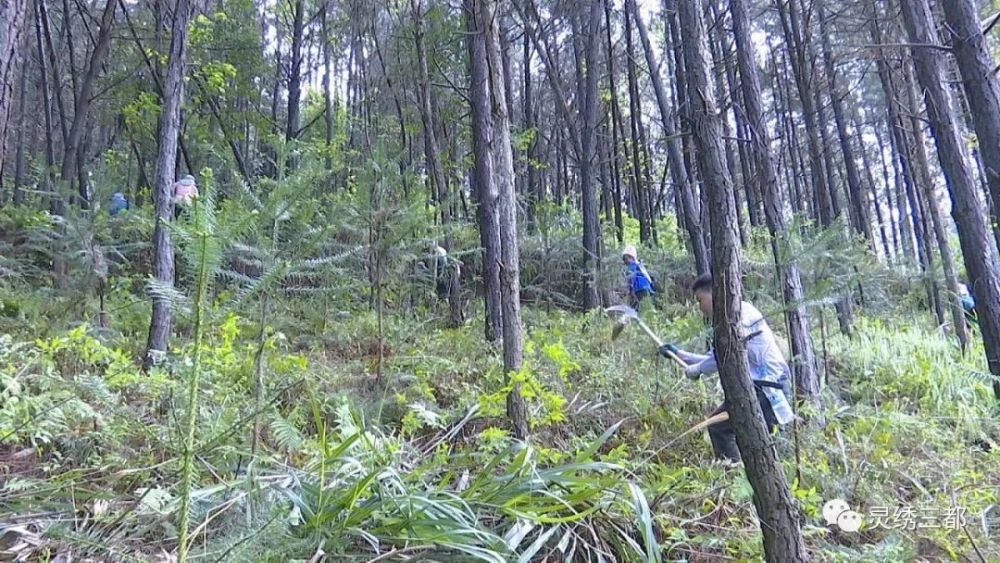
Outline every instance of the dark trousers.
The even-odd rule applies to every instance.
[[[737,446],[735,434],[730,419],[716,424],[711,425],[707,428],[710,437],[715,455],[717,459],[728,459],[734,461],[740,461],[741,457]],[[778,426],[778,422],[769,401],[760,388],[755,386],[757,396],[768,430],[773,433]],[[722,412],[727,411],[728,405],[724,402],[712,414],[713,416]]]
[[[638,308],[638,307],[642,301],[650,296],[650,292],[647,290],[641,290],[641,291],[630,292],[630,303],[633,308]]]

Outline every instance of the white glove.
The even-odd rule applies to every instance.
[[[685,369],[685,374],[689,379],[693,380],[697,380],[700,378],[701,374],[697,364],[687,366]]]

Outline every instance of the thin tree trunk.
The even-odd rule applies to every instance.
[[[957,62],[969,111],[978,141],[978,151],[982,158],[977,159],[988,190],[988,201],[994,237],[1000,247],[1000,223],[996,220],[1000,203],[1000,80],[996,77],[997,65],[986,44],[984,33],[980,25],[975,3],[968,0],[957,0],[944,10],[947,27],[951,34],[953,51]]]
[[[598,116],[599,36],[601,21],[601,0],[588,0],[589,16],[586,20],[586,46],[585,59],[586,71],[584,91],[585,98],[581,107],[582,137],[580,144],[581,149],[578,167],[580,175],[581,201],[583,220],[584,277],[583,305],[585,309],[594,309],[600,305],[599,286],[599,225],[597,204],[593,184],[593,166],[596,159]]]
[[[158,283],[169,287],[174,285],[174,256],[170,232],[167,225],[173,214],[172,190],[175,179],[175,163],[180,126],[180,115],[184,94],[184,73],[186,62],[186,46],[187,28],[191,10],[188,0],[176,0],[173,12],[173,19],[163,97],[163,105],[160,121],[160,135],[156,168],[155,205],[156,222],[153,235],[153,257],[154,275]],[[170,335],[172,314],[169,298],[154,293],[151,321],[144,365],[147,369],[156,363],[167,352],[167,341]]]
[[[295,0],[293,6],[293,24],[292,28],[291,63],[289,70],[288,85],[287,117],[285,135],[285,141],[290,144],[298,137],[300,126],[302,69],[303,55],[302,51],[304,27],[304,0]],[[287,160],[288,171],[294,171],[298,165],[298,159],[294,155],[296,148],[288,146],[289,156]]]
[[[949,94],[942,82],[942,61],[936,48],[911,48],[917,78],[922,87],[931,130],[936,142],[940,163],[950,189],[953,216],[957,227],[966,267],[971,283],[990,372],[995,376],[1000,376],[1000,278],[997,271],[997,253],[990,239],[974,183],[966,160]],[[917,44],[935,45],[939,43],[927,0],[911,0],[902,3],[904,21],[910,41]],[[993,383],[995,395],[1000,399],[1000,378]]]
[[[10,113],[14,98],[13,94],[22,44],[22,35],[27,7],[27,2],[23,0],[0,0],[0,179],[5,167],[5,151]]]
[[[539,137],[535,115],[532,79],[532,50],[529,36],[525,33],[523,37],[523,80],[522,109],[525,129],[529,132],[530,137],[526,151],[525,166],[525,190],[528,202],[527,209],[527,227],[532,230],[536,227],[535,220],[537,208],[540,200],[540,185],[537,168]]]
[[[497,342],[503,338],[503,319],[500,270],[502,257],[499,217],[499,192],[494,178],[495,170],[494,157],[491,150],[494,137],[487,55],[483,31],[478,24],[476,0],[464,0],[467,34],[466,41],[470,62],[470,82],[469,91],[472,107],[474,167],[473,176],[478,203],[477,209],[481,241],[483,248],[483,265],[485,320],[485,337],[488,342]]]
[[[692,131],[698,152],[703,181],[710,196],[710,213],[713,253],[715,347],[721,381],[748,480],[754,490],[753,501],[760,519],[765,557],[769,561],[807,561],[807,556],[801,534],[797,508],[791,495],[785,474],[764,421],[749,374],[741,315],[742,289],[740,260],[732,184],[725,166],[721,143],[719,118],[708,79],[704,54],[705,31],[701,16],[701,2],[683,1],[678,3],[688,81],[688,98],[691,105]]]
[[[625,18],[626,63],[629,97],[629,126],[631,134],[631,139],[628,145],[631,158],[630,171],[634,179],[635,193],[635,200],[640,228],[640,241],[644,244],[648,244],[651,240],[651,215],[648,205],[647,193],[650,188],[646,182],[646,176],[642,173],[643,167],[640,151],[639,121],[641,117],[639,108],[640,104],[635,65],[635,57],[631,18],[626,11]]]
[[[807,48],[802,35],[799,10],[797,0],[776,0],[786,41],[790,49],[789,59],[797,88],[805,123],[813,192],[818,204],[817,215],[821,225],[827,227],[833,224],[833,206],[830,196],[831,191],[823,172],[824,166],[820,128],[822,121],[818,123],[817,110],[814,101],[814,95],[811,87],[814,77]]]
[[[626,0],[626,6],[632,13],[644,52],[660,114],[663,133],[667,138],[666,146],[669,170],[674,187],[679,192],[684,215],[686,219],[683,224],[687,231],[695,260],[696,271],[700,274],[708,272],[710,258],[701,224],[697,221],[698,213],[695,207],[691,183],[681,150],[681,143],[673,123],[667,92],[660,73],[660,65],[653,50],[646,26],[633,0]]]
[[[783,204],[770,146],[770,140],[764,120],[756,59],[750,29],[748,11],[744,0],[730,0],[730,8],[733,24],[738,64],[740,70],[743,99],[751,137],[750,147],[753,155],[756,178],[760,185],[759,192],[763,195],[765,216],[771,237],[772,252],[780,277],[787,324],[789,328],[796,392],[799,397],[812,401],[817,400],[821,389],[809,328],[809,316],[803,304],[804,294],[798,263],[784,243],[788,238],[788,232],[783,213]]]
[[[887,209],[886,215],[888,217],[890,233],[892,240],[895,258],[898,259],[902,254],[902,250],[900,242],[899,229],[893,210],[896,209],[893,202],[891,185],[889,171],[889,167],[885,155],[886,148],[877,120],[873,126],[880,158]]]
[[[949,294],[949,301],[954,329],[962,350],[967,350],[969,343],[969,335],[959,291],[959,284],[946,225],[940,210],[930,170],[929,160],[924,143],[923,124],[918,115],[919,110],[915,80],[908,66],[905,73],[907,81],[906,96],[909,112],[914,161],[921,193],[925,220],[929,216],[941,260],[946,284]],[[928,253],[930,244],[928,239]]]
[[[325,3],[321,9],[321,31],[323,66],[324,71],[323,78],[324,106],[325,132],[325,151],[324,166],[327,171],[332,170],[333,162],[331,153],[333,142],[335,116],[332,101],[331,76],[333,72],[328,24],[328,17],[329,5]]]
[[[25,147],[26,141],[24,133],[28,126],[28,99],[27,95],[28,71],[27,55],[30,43],[25,39],[23,61],[21,65],[21,71],[19,91],[19,120],[15,151],[15,168],[12,201],[15,206],[23,204],[25,195],[23,188],[25,181]],[[0,160],[3,160],[3,148],[0,146]],[[0,164],[0,176],[2,176],[4,166]],[[0,139],[4,138],[0,133]]]
[[[72,183],[83,164],[78,158],[81,151],[81,141],[86,130],[86,125],[93,96],[93,86],[109,52],[117,0],[107,0],[102,16],[100,29],[87,71],[80,85],[80,90],[76,98],[73,119],[64,153],[61,171],[61,178],[64,182]],[[80,182],[78,189],[82,207],[86,207],[90,201],[89,187],[86,182]]]
[[[628,145],[624,138],[625,134],[619,101],[616,79],[615,55],[611,32],[611,4],[610,0],[604,0],[606,45],[608,56],[608,69],[611,113],[612,149],[615,181],[616,185],[616,224],[618,228],[618,236],[619,244],[624,244],[624,226],[623,221],[620,217],[622,203],[621,182],[621,174],[627,169]],[[630,173],[628,177],[630,193],[635,193],[637,188],[635,175]],[[636,211],[630,204],[629,211],[634,216]]]
[[[610,175],[613,186],[613,205],[616,230],[616,237],[619,245],[624,244],[624,225],[622,213],[621,176],[621,159],[619,149],[619,133],[621,120],[616,81],[615,53],[611,37],[611,19],[610,2],[604,0],[605,20],[606,47],[611,117],[608,128],[611,132],[611,142],[608,146]]]
[[[70,119],[66,112],[62,97],[62,83],[63,75],[60,68],[56,50],[51,37],[51,29],[48,18],[45,2],[35,4],[39,16],[49,62],[49,71],[51,75],[51,81],[52,93],[58,113],[61,136],[64,146],[68,145],[69,133],[68,126]]]
[[[443,164],[440,158],[434,115],[432,108],[430,83],[424,39],[422,7],[420,0],[411,0],[411,8],[414,21],[414,39],[418,62],[418,99],[423,131],[424,150],[433,197],[440,207],[442,227],[444,231],[443,249],[450,252],[452,248],[451,224],[452,220],[452,203],[449,199],[449,190]],[[453,263],[449,269],[449,283],[450,325],[459,326],[464,322],[461,301],[460,271]]]
[[[498,195],[498,237],[501,248],[501,297],[503,312],[503,350],[504,372],[512,376],[520,370],[523,360],[523,345],[520,321],[519,252],[517,235],[516,198],[508,112],[501,58],[497,5],[492,0],[464,0],[472,80],[470,95],[473,109],[475,129],[473,137],[476,155],[476,169],[480,180],[489,183],[489,187],[481,186],[481,192],[494,193]],[[520,382],[514,381],[507,399],[507,411],[516,439],[524,440],[529,432],[526,406],[520,391]]]
[[[871,196],[871,203],[874,210],[884,255],[887,263],[891,263],[892,259],[892,252],[886,227],[885,218],[879,201],[876,183],[873,172],[873,164],[863,143],[862,128],[855,115],[853,122],[853,126],[861,144],[859,151],[861,155],[863,167],[865,171],[867,183],[869,188],[864,194],[865,206],[869,206],[869,196]]]
[[[850,95],[844,91],[839,81],[830,44],[828,20],[820,3],[818,14],[822,37],[822,52],[829,85],[831,102],[839,143],[843,156],[848,188],[848,194],[852,211],[850,215],[851,224],[855,232],[864,238],[872,251],[874,251],[874,239],[866,203],[865,192],[847,129],[847,124],[842,100]]]

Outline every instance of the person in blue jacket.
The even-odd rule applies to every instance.
[[[978,324],[978,319],[975,307],[975,299],[971,294],[968,287],[965,283],[958,283],[958,289],[959,297],[968,322],[972,324]]]
[[[129,209],[130,207],[128,199],[120,192],[115,192],[111,197],[109,208],[109,215],[116,216],[120,213]]]
[[[627,279],[631,305],[636,307],[646,298],[651,296],[654,292],[652,281],[648,272],[642,262],[638,260],[636,246],[629,245],[623,250],[622,255],[623,262],[627,269]]]

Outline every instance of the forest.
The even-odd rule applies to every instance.
[[[456,561],[505,562],[996,562],[1000,553],[1000,1],[979,0],[0,0],[0,562],[327,562]]]

